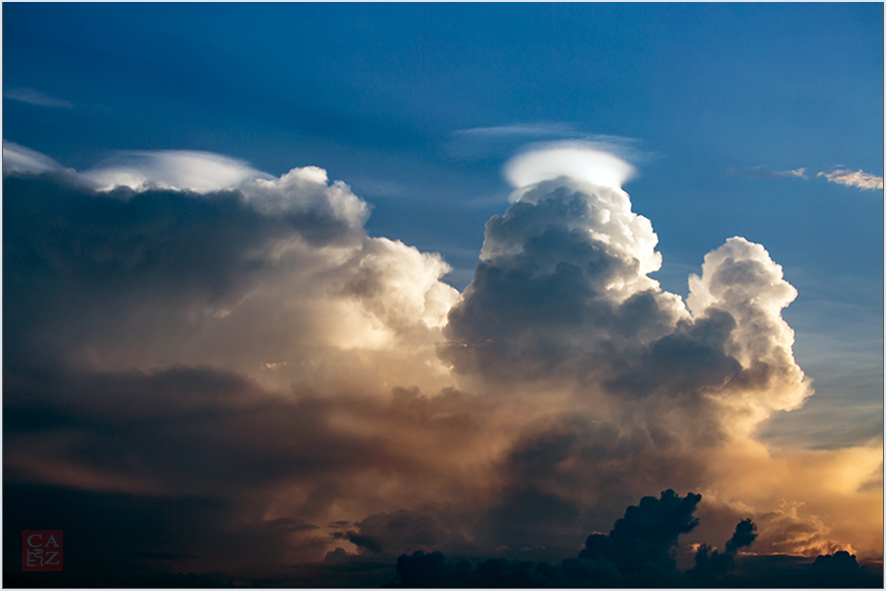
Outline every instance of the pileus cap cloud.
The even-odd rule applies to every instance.
[[[62,169],[62,167],[58,162],[39,152],[3,139],[3,172],[4,176],[10,174],[39,174],[45,172]]]
[[[621,189],[622,185],[633,177],[635,173],[633,166],[612,153],[602,150],[595,144],[583,142],[556,142],[542,149],[535,150],[516,156],[507,163],[505,170],[506,179],[516,188],[523,188],[545,181],[564,177],[598,186]]]
[[[109,191],[122,185],[138,191],[146,187],[181,189],[204,193],[235,187],[249,179],[266,179],[270,176],[252,168],[244,161],[208,152],[173,150],[123,152],[104,165],[82,173],[83,177],[95,184],[99,190]]]

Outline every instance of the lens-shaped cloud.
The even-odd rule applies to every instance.
[[[620,189],[624,183],[631,179],[635,173],[633,166],[596,143],[577,141],[554,142],[541,149],[536,149],[515,157],[505,166],[505,177],[517,189],[528,187],[544,181],[565,177],[602,187]]]
[[[172,150],[120,152],[96,168],[83,172],[82,176],[93,183],[99,190],[109,191],[117,187],[126,187],[136,190],[148,188],[169,189],[183,189],[203,193],[236,187],[247,179],[266,178],[270,176],[253,169],[243,161],[208,152]]]

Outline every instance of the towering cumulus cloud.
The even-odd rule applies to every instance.
[[[494,216],[487,224],[485,241],[476,273],[461,302],[452,310],[446,331],[451,340],[444,354],[458,372],[498,383],[544,380],[562,383],[578,398],[593,400],[607,419],[613,412],[632,415],[631,425],[671,441],[689,436],[691,445],[732,436],[744,437],[773,410],[796,409],[813,390],[792,357],[793,334],[780,313],[797,295],[763,247],[737,237],[706,256],[702,277],[690,277],[689,313],[680,297],[663,291],[648,274],[661,268],[661,255],[654,250],[658,240],[649,220],[631,211],[629,196],[618,186],[631,168],[613,155],[573,146],[520,156],[510,165],[509,178],[530,183],[516,188],[515,202],[503,216]]]
[[[679,296],[665,292],[648,274],[661,268],[656,236],[649,220],[631,211],[631,201],[620,185],[632,172],[631,167],[611,154],[572,143],[522,155],[511,162],[506,174],[515,186],[509,211],[488,221],[481,258],[474,279],[450,314],[440,355],[452,364],[464,387],[496,393],[502,404],[522,408],[523,430],[510,449],[501,474],[513,486],[500,496],[495,515],[502,519],[533,514],[532,508],[546,504],[565,521],[568,515],[586,515],[587,506],[611,517],[645,486],[655,490],[675,486],[704,493],[703,511],[737,517],[745,510],[773,523],[796,519],[797,534],[761,535],[760,544],[797,553],[822,552],[838,547],[818,512],[830,515],[851,497],[869,507],[872,515],[881,515],[877,482],[881,441],[855,450],[798,454],[770,450],[754,438],[757,427],[774,412],[796,409],[813,393],[811,382],[792,358],[793,333],[780,314],[797,294],[763,247],[736,236],[705,257],[701,276],[690,276],[688,310]],[[846,487],[822,486],[811,473],[827,481],[851,453],[857,457]],[[528,545],[541,526],[524,517],[521,533],[510,524],[502,527]],[[863,536],[876,549],[876,526]]]
[[[797,294],[764,248],[737,236],[707,255],[685,303],[648,276],[662,264],[651,222],[634,211],[622,185],[634,172],[629,164],[596,146],[567,143],[521,154],[506,169],[515,189],[507,212],[490,218],[474,279],[462,294],[441,280],[450,269],[441,257],[365,231],[370,206],[318,167],[296,168],[276,178],[235,159],[199,152],[129,152],[81,174],[21,146],[7,145],[4,155],[4,493],[18,511],[6,514],[4,563],[15,563],[16,531],[49,522],[92,551],[65,566],[72,583],[119,586],[137,575],[143,585],[263,583],[344,586],[435,580],[435,571],[472,583],[598,584],[690,567],[694,560],[726,561],[739,572],[751,541],[755,552],[814,556],[845,550],[863,559],[881,557],[881,444],[829,451],[771,449],[756,439],[756,428],[772,414],[799,408],[813,389],[792,355],[793,333],[780,314]],[[725,553],[700,543],[729,539]],[[830,568],[857,562],[841,558],[821,563]]]

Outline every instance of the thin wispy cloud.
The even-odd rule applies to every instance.
[[[64,108],[72,109],[73,105],[70,101],[52,96],[31,88],[16,88],[5,91],[3,96],[10,99],[38,106]]]
[[[518,152],[535,151],[541,150],[560,142],[581,142],[583,146],[609,152],[635,163],[648,161],[653,155],[639,149],[639,143],[636,139],[619,136],[588,133],[572,122],[557,122],[515,123],[506,125],[460,129],[451,132],[449,140],[443,147],[445,152],[450,156],[459,159],[509,158]]]
[[[505,137],[518,136],[523,138],[547,136],[564,137],[581,135],[580,131],[572,124],[564,122],[555,122],[551,123],[520,123],[509,125],[471,128],[453,131],[453,136],[478,137]]]
[[[574,139],[583,138],[584,134],[574,124],[567,122],[551,122],[523,123],[519,122],[507,125],[478,127],[455,130],[443,146],[443,150],[451,157],[462,160],[473,160],[494,157],[505,158],[511,155],[516,148],[529,142]]]
[[[884,179],[874,174],[866,173],[862,170],[854,171],[846,169],[836,169],[830,172],[818,172],[815,176],[825,178],[830,182],[858,188],[864,190],[868,189],[872,190],[884,188]],[[742,176],[753,179],[798,178],[805,180],[810,180],[805,167],[783,171],[771,171],[759,166],[737,169],[730,169],[730,174]]]
[[[804,180],[808,180],[805,167],[784,171],[772,171],[766,170],[758,166],[734,170],[730,170],[731,174],[739,174],[746,177],[754,179],[791,178],[789,177],[800,178]]]
[[[837,169],[828,173],[820,172],[815,176],[824,177],[830,182],[859,188],[863,190],[868,189],[872,190],[884,188],[884,178],[862,171],[864,170],[853,171],[841,169]]]

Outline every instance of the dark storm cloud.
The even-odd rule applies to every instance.
[[[754,542],[757,536],[757,526],[749,519],[744,519],[737,524],[734,534],[726,544],[726,552],[734,555],[742,548],[748,547]]]
[[[623,574],[630,574],[638,571],[651,562],[666,571],[674,568],[672,553],[680,534],[688,533],[698,525],[698,519],[692,516],[701,498],[698,494],[688,493],[686,497],[681,497],[670,489],[661,493],[660,500],[653,497],[643,497],[638,505],[628,507],[623,518],[616,521],[613,528],[608,535],[596,534],[589,536],[579,557],[595,561],[604,559],[616,565]]]
[[[239,188],[201,192],[145,187],[97,192],[66,173],[5,177],[4,223],[5,337],[11,355],[60,355],[66,362],[94,367],[151,369],[178,364],[211,365],[258,376],[260,369],[283,384],[305,379],[294,375],[306,362],[325,372],[317,357],[328,352],[338,354],[365,344],[390,348],[404,340],[426,357],[433,354],[434,336],[457,292],[438,280],[449,269],[440,258],[389,240],[369,238],[363,228],[369,208],[342,183],[329,184],[322,169],[296,169],[278,179],[245,180]]]
[[[446,557],[445,553],[419,551],[399,556],[396,563],[396,576],[390,586],[412,588],[501,588],[548,587],[552,588],[613,587],[617,588],[662,587],[722,588],[803,585],[819,587],[873,586],[882,578],[882,566],[871,564],[861,568],[853,556],[845,552],[820,556],[813,560],[788,557],[773,561],[771,557],[746,556],[736,557],[737,550],[753,543],[755,527],[750,520],[741,520],[727,545],[730,549],[723,555],[703,544],[696,555],[696,566],[688,571],[675,568],[674,553],[681,535],[692,531],[699,524],[694,514],[702,496],[690,493],[683,497],[668,489],[659,497],[644,497],[637,506],[629,506],[608,535],[592,533],[578,556],[553,562],[481,557]]]
[[[690,457],[680,457],[668,452],[659,435],[642,428],[619,427],[603,422],[589,424],[573,415],[537,426],[537,431],[516,442],[498,471],[505,484],[478,528],[478,538],[493,548],[500,540],[507,541],[507,557],[518,560],[523,555],[555,561],[571,552],[577,541],[586,538],[586,532],[605,528],[623,512],[625,504],[636,498],[636,489],[651,486],[666,487],[669,482],[703,472],[702,467]],[[595,509],[590,512],[584,508],[590,505]]]
[[[507,212],[490,220],[479,267],[463,297],[440,280],[449,267],[438,257],[364,231],[369,206],[317,168],[296,169],[280,178],[250,177],[229,188],[213,176],[220,168],[240,179],[245,166],[203,153],[167,153],[137,165],[135,188],[118,186],[125,170],[98,170],[117,187],[101,192],[70,171],[4,179],[4,480],[20,501],[31,491],[75,511],[115,505],[107,524],[118,541],[142,521],[153,520],[143,536],[117,544],[119,561],[149,576],[170,572],[225,573],[183,584],[378,585],[392,581],[397,557],[404,557],[402,582],[427,570],[453,584],[562,586],[648,584],[680,576],[669,561],[680,532],[689,532],[696,500],[668,493],[629,512],[589,555],[576,556],[589,532],[604,531],[645,493],[669,489],[711,491],[714,540],[727,538],[736,519],[734,506],[750,495],[748,514],[765,530],[756,547],[812,552],[839,550],[823,520],[804,514],[799,503],[773,510],[781,490],[766,481],[773,464],[752,438],[753,428],[774,410],[795,407],[811,390],[791,354],[792,334],[779,313],[795,294],[763,248],[736,237],[706,257],[702,277],[693,277],[689,308],[646,275],[661,264],[650,222],[632,212],[625,192],[558,177],[526,188]],[[738,549],[753,533],[741,530],[729,542]],[[200,192],[180,186],[191,177],[202,183]],[[74,534],[90,525],[77,520],[69,525]],[[15,546],[15,530],[5,529],[5,540]],[[740,576],[742,556],[736,558],[732,576]],[[735,482],[736,473],[763,484]],[[139,177],[160,172],[166,181]]]
[[[358,522],[335,522],[330,538],[324,532],[322,517],[338,502],[378,502],[380,491],[362,489],[361,479],[381,472],[396,478],[427,478],[432,489],[440,476],[412,455],[413,447],[400,448],[373,434],[360,435],[333,424],[336,418],[366,415],[383,418],[394,431],[409,431],[417,411],[436,416],[446,405],[417,404],[418,393],[401,394],[390,404],[347,398],[280,397],[235,374],[196,368],[175,368],[158,372],[86,373],[45,365],[5,370],[4,455],[7,514],[13,507],[18,519],[4,530],[6,548],[18,548],[18,530],[52,525],[65,530],[68,544],[77,548],[75,559],[86,544],[115,564],[99,570],[99,558],[91,559],[65,576],[84,585],[131,584],[190,586],[197,583],[166,577],[167,572],[226,573],[210,580],[211,586],[236,584],[236,577],[267,576],[283,585],[311,573],[330,584],[364,584],[364,576],[379,583],[390,580],[392,563],[375,563],[363,569],[360,557],[345,552],[339,563],[309,568],[307,563],[321,561],[331,544],[346,543],[369,555],[382,555],[392,562],[400,552],[433,547],[462,551],[471,545],[450,527],[465,520],[446,508],[371,514]],[[462,428],[456,423],[425,423],[444,440]],[[280,503],[280,490],[286,504],[276,512],[284,517],[268,516],[269,506]],[[290,561],[306,565],[290,573],[283,566]],[[93,512],[102,512],[102,519],[89,521]],[[98,535],[107,538],[99,543],[90,541]]]
[[[712,310],[709,314],[693,323],[679,322],[674,333],[652,342],[649,346],[638,350],[635,356],[620,362],[615,369],[615,376],[604,381],[604,385],[612,392],[640,397],[658,394],[675,397],[680,395],[697,397],[701,390],[726,384],[740,375],[743,369],[737,360],[724,352],[725,344],[736,324],[731,315],[724,311]]]
[[[382,547],[374,538],[357,533],[353,531],[348,531],[344,533],[337,532],[332,535],[333,539],[346,539],[359,548],[364,548],[371,552],[379,554],[382,552]]]
[[[105,525],[65,521],[69,542],[100,527],[109,528],[119,569],[75,580],[120,585],[128,568],[133,582],[176,585],[161,576],[173,569],[228,573],[208,580],[209,584],[233,584],[232,574],[278,573],[286,563],[320,561],[331,547],[325,517],[340,502],[353,503],[353,515],[374,515],[386,496],[364,482],[379,478],[426,479],[429,491],[447,479],[447,469],[421,457],[427,441],[475,437],[474,400],[450,388],[431,400],[414,387],[397,389],[373,399],[375,382],[366,379],[366,364],[382,369],[391,362],[383,356],[351,366],[364,390],[329,390],[308,373],[319,364],[311,352],[325,348],[345,365],[349,359],[334,339],[351,338],[350,330],[389,328],[417,348],[431,335],[434,318],[444,313],[455,290],[436,281],[446,268],[442,261],[395,242],[367,237],[362,227],[368,208],[341,184],[329,185],[320,169],[298,169],[282,178],[233,189],[200,193],[147,187],[97,192],[66,172],[4,179],[4,322],[4,476],[6,485],[26,488],[37,482],[53,501],[77,512],[73,499],[88,513],[110,502],[118,509]],[[372,539],[377,520],[368,518],[342,537],[358,549],[381,550]],[[268,366],[280,366],[298,378],[282,391],[259,382]],[[128,529],[140,530],[143,519],[168,532],[169,541],[136,535],[121,543]],[[260,364],[249,356],[274,350],[286,362]],[[218,507],[202,518],[178,498]],[[341,316],[351,308],[367,311],[364,326]],[[317,566],[324,581],[349,581]],[[183,510],[195,519],[188,534],[179,514]],[[248,298],[261,300],[234,323]],[[208,326],[216,331],[195,347],[194,340]],[[13,529],[5,528],[7,548],[17,547]],[[22,514],[32,520],[40,511],[39,502]],[[423,442],[404,445],[390,434]],[[386,548],[402,550],[380,536]],[[274,343],[275,330],[287,338]],[[369,430],[353,430],[354,420]],[[348,374],[332,362],[335,374]],[[296,306],[295,320],[285,314]]]
[[[263,263],[260,256],[269,245],[282,237],[297,236],[312,243],[325,245],[352,242],[362,236],[360,226],[333,211],[330,204],[317,200],[300,210],[272,216],[259,213],[235,190],[197,196],[186,192],[166,190],[133,191],[124,187],[105,193],[97,193],[44,175],[38,178],[9,177],[4,181],[6,193],[12,196],[4,203],[5,233],[11,271],[21,273],[62,273],[74,280],[97,283],[96,291],[124,287],[145,287],[150,281],[183,283],[180,289],[206,289],[220,296],[233,280]]]
[[[91,491],[6,481],[4,487],[4,586],[87,587],[230,587],[238,583],[229,566],[248,563],[257,571],[264,569],[272,570],[284,557],[288,545],[287,530],[275,524],[248,523],[243,520],[243,506],[217,496],[165,496]],[[65,534],[65,560],[63,573],[36,573],[55,576],[36,578],[15,568],[21,561],[21,530],[35,528],[61,528]]]
[[[710,576],[723,576],[734,568],[736,555],[740,549],[750,546],[755,540],[757,536],[757,526],[749,519],[743,519],[738,523],[732,536],[725,544],[725,552],[720,552],[703,544],[698,548],[695,558],[695,565],[690,574],[710,580]]]
[[[359,242],[361,230],[329,209],[318,206],[280,216],[265,216],[251,208],[234,190],[199,197],[176,191],[148,191],[135,193],[123,188],[104,195],[45,176],[37,178],[5,178],[4,225],[5,337],[15,352],[60,344],[70,349],[106,339],[116,322],[139,333],[141,339],[161,338],[157,328],[171,330],[186,323],[195,306],[218,308],[240,300],[270,264],[269,251],[281,239],[302,239],[311,244],[330,245]]]
[[[327,428],[331,402],[303,397],[295,401],[272,396],[238,375],[203,369],[181,368],[152,373],[77,373],[40,365],[27,372],[6,370],[4,429],[8,447],[6,455],[7,478],[46,477],[54,465],[69,465],[71,484],[102,489],[161,493],[232,494],[239,490],[259,491],[262,487],[289,479],[322,481],[329,476],[372,462],[385,464],[392,459],[375,442]],[[287,520],[279,524],[292,527]]]

